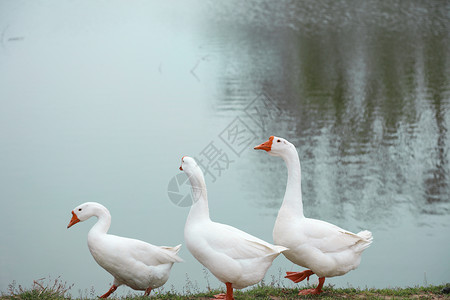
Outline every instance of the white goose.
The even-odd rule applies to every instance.
[[[214,222],[210,219],[208,205],[206,186],[202,171],[193,158],[183,156],[180,168],[188,175],[192,189],[194,200],[185,225],[184,236],[187,247],[194,257],[222,282],[226,284],[226,294],[215,295],[216,299],[233,299],[233,288],[241,289],[257,283],[262,280],[265,274],[275,258],[288,248],[273,245],[233,227],[223,224]]]
[[[112,287],[103,295],[99,298],[106,298],[117,289],[120,285],[124,284],[136,290],[145,290],[145,296],[149,295],[152,289],[157,288],[165,284],[169,277],[170,271],[174,262],[180,262],[183,260],[176,255],[182,244],[175,247],[161,247],[152,245],[143,241],[107,234],[111,223],[111,216],[109,212],[103,205],[93,202],[87,202],[76,207],[72,212],[72,218],[67,227],[68,229],[75,224],[86,220],[93,216],[97,217],[98,220],[88,233],[88,246],[90,251],[96,262],[114,277],[114,281]]]
[[[288,180],[283,202],[278,214],[273,231],[273,238],[275,243],[289,248],[289,250],[283,253],[289,260],[298,265],[309,269],[302,272],[288,272],[286,277],[297,283],[314,274],[319,277],[319,285],[314,289],[301,290],[299,294],[316,294],[320,293],[326,277],[331,277],[343,275],[359,266],[362,252],[372,243],[372,233],[366,230],[355,234],[332,224],[319,220],[304,217],[301,189],[301,174],[300,163],[297,151],[294,145],[282,138],[271,136],[268,141],[253,148],[267,151],[271,156],[280,156],[286,163],[288,170]]]

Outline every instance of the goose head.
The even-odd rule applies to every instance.
[[[192,188],[195,192],[194,194],[199,192],[201,193],[195,196],[198,196],[202,195],[206,196],[205,191],[206,193],[206,186],[204,178],[203,172],[194,159],[188,156],[183,156],[181,161],[181,165],[179,169],[185,172],[189,179]]]
[[[181,160],[181,164],[179,169],[183,171],[189,176],[191,176],[197,173],[202,170],[200,168],[194,159],[188,156],[183,156]]]
[[[273,156],[280,156],[282,157],[293,150],[295,150],[295,146],[285,139],[280,137],[272,136],[271,136],[268,141],[265,142],[259,145],[254,147],[255,150],[263,150],[267,151],[267,153]]]
[[[86,220],[95,215],[96,215],[96,207],[97,209],[99,204],[91,202],[87,202],[78,206],[72,210],[72,217],[67,227],[68,228],[69,228],[79,222],[82,222]]]

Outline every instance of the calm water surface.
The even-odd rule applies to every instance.
[[[287,174],[283,160],[251,149],[272,135],[283,136],[297,146],[302,166],[302,189],[306,216],[323,219],[352,231],[368,229],[374,233],[374,244],[365,252],[359,269],[325,282],[338,286],[387,287],[450,282],[450,163],[450,43],[449,4],[441,1],[366,1],[361,3],[352,1],[227,1],[222,3],[203,1],[172,2],[140,1],[131,4],[116,0],[106,3],[55,1],[4,1],[0,3],[0,104],[0,198],[2,202],[0,217],[0,292],[13,281],[29,287],[34,279],[60,277],[72,285],[72,295],[106,292],[112,282],[111,276],[95,264],[86,246],[87,232],[94,223],[93,219],[66,230],[72,208],[85,201],[98,201],[110,209],[113,219],[110,232],[160,245],[183,244],[183,227],[189,208],[173,197],[173,181],[183,155],[194,156],[204,164],[212,219],[237,227],[272,242],[272,228],[284,193]],[[186,262],[175,265],[165,289],[186,292],[221,286],[183,247],[180,254]],[[281,272],[301,269],[279,256],[265,278],[266,283],[279,280],[287,286],[295,286],[280,277]],[[188,185],[182,185],[178,195],[187,195]],[[121,287],[118,294],[131,291]]]

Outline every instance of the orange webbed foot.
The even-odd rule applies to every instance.
[[[104,294],[101,296],[98,297],[100,298],[106,298],[114,292],[117,288],[117,286],[116,285],[112,285],[110,289]]]
[[[286,272],[287,275],[284,277],[291,280],[296,283],[303,281],[305,279],[307,279],[309,282],[309,277],[315,273],[310,270],[304,270],[306,271],[298,272]]]
[[[227,291],[228,292],[215,295],[213,296],[215,297],[210,300],[222,299],[225,300],[234,300],[233,293],[232,283],[226,282],[226,285]]]
[[[300,293],[297,295],[313,295],[320,294],[322,291],[321,290],[319,291],[315,289],[305,289],[298,292]]]
[[[224,293],[220,294],[214,295],[214,298],[211,298],[211,300],[215,300],[219,299],[226,300],[230,299],[234,300],[234,297],[228,298],[227,299],[227,295]]]
[[[325,280],[325,277],[321,277],[320,279],[319,277],[319,282],[318,286],[314,289],[309,289],[301,290],[299,293],[299,295],[316,295],[321,293],[322,292],[322,288]]]

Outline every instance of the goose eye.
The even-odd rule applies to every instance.
[[[279,138],[277,141],[278,143],[281,142]]]
[[[79,208],[78,211],[81,211],[83,209]]]

